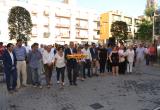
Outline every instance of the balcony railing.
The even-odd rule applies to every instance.
[[[80,35],[79,37],[77,34],[76,39],[88,39],[88,36],[84,36]]]
[[[94,31],[99,31],[100,29],[100,27],[96,27],[95,26]]]
[[[76,29],[88,30],[88,26],[81,26],[78,24],[76,24]]]
[[[69,13],[60,12],[56,12],[55,15],[56,17],[69,18],[71,17],[71,14]]]
[[[66,24],[61,24],[57,23],[56,26],[58,28],[70,28],[70,25]]]
[[[93,39],[97,40],[100,39],[100,35],[95,35],[94,34]]]

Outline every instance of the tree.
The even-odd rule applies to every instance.
[[[128,27],[126,23],[127,22],[119,21],[115,21],[117,22],[113,22],[111,26],[112,37],[115,37],[116,40],[121,41],[125,41],[127,39],[128,33]]]
[[[151,20],[154,15],[155,10],[154,6],[152,6],[145,9],[145,15],[149,17],[150,19]]]
[[[139,25],[138,34],[138,39],[141,40],[147,41],[148,40],[152,40],[152,27],[153,29],[152,25],[153,26],[152,22],[147,20],[143,19],[141,24]]]
[[[10,10],[8,19],[8,23],[9,35],[11,40],[14,39],[21,39],[25,41],[29,40],[30,39],[29,36],[31,33],[33,24],[32,26],[32,22],[30,14],[25,8],[18,6],[14,6],[16,7],[12,7]]]

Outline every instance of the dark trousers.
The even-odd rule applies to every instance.
[[[99,59],[100,67],[100,73],[104,73],[105,71],[106,60],[105,59],[101,59],[100,61]]]
[[[112,66],[110,60],[107,60],[107,70],[108,72],[112,72]]]
[[[57,81],[59,81],[60,77],[61,74],[61,79],[63,83],[64,81],[64,79],[65,67],[60,68],[56,67],[57,77]]]
[[[46,77],[46,81],[47,85],[50,85],[51,84],[51,80],[53,68],[53,65],[48,66],[47,64],[44,64],[44,68]]]
[[[68,79],[71,85],[72,83],[75,84],[76,83],[77,75],[77,70],[76,72],[77,66],[77,64],[73,65],[67,65],[68,77]]]
[[[125,74],[126,68],[126,62],[124,61],[125,62],[120,62],[119,65],[119,74]]]
[[[10,91],[11,90],[15,90],[15,89],[17,85],[17,73],[16,69],[14,70],[12,70],[5,73],[6,77],[7,90]]]
[[[91,71],[90,73],[91,69],[90,71],[91,67],[91,62],[88,58],[87,60],[85,60],[83,67],[83,78],[86,78],[85,74],[86,75],[85,71],[87,68],[87,76],[90,77],[91,77]]]
[[[145,57],[146,59],[146,65],[149,65],[149,57],[150,57],[148,53]]]

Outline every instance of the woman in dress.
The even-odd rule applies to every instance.
[[[119,64],[119,56],[118,51],[116,46],[114,46],[109,56],[110,61],[112,66],[112,72],[115,77],[115,75],[118,76],[119,74],[119,66],[118,68]]]

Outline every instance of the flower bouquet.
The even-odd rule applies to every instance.
[[[87,55],[83,54],[73,54],[71,55],[67,55],[67,58],[70,59],[74,59],[79,60],[87,57]]]

